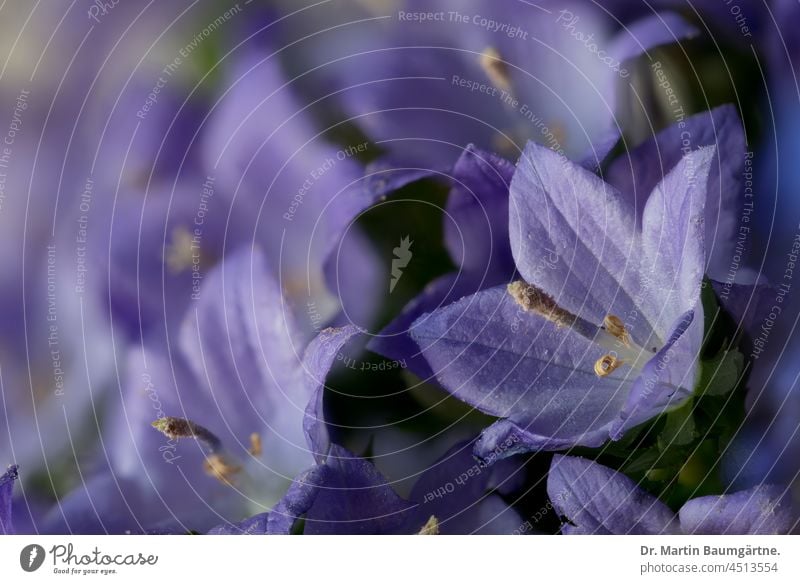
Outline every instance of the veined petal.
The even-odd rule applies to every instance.
[[[314,468],[298,477],[281,502],[272,512],[269,522],[270,533],[282,532],[289,533],[295,521],[303,515],[305,519],[304,534],[378,534],[397,533],[408,516],[413,505],[399,497],[371,463],[354,455],[337,445],[332,445],[325,463]]]
[[[792,509],[790,489],[775,485],[760,485],[747,490],[727,495],[701,497],[688,501],[679,511],[680,524],[684,533],[690,534],[750,535],[761,534],[788,534],[797,524],[797,514]]]
[[[477,277],[486,276],[486,287],[510,281],[516,271],[508,240],[508,219],[509,191],[515,166],[504,159],[469,144],[453,168],[453,185],[447,201],[447,215],[444,220],[445,243],[454,262],[461,270]]]
[[[658,304],[659,309],[655,316],[655,334],[664,341],[673,324],[688,310],[695,310],[698,318],[703,316],[698,302],[705,269],[705,240],[704,211],[708,175],[715,151],[712,146],[688,153],[656,187],[646,203],[642,221],[642,259],[641,274],[643,280],[640,295],[642,305]]]
[[[532,435],[548,437],[552,446],[570,445],[583,436],[593,436],[595,431],[608,426],[621,409],[631,388],[630,367],[622,366],[601,378],[594,371],[595,363],[605,354],[604,350],[570,328],[561,328],[541,317],[525,312],[502,286],[475,294],[425,316],[415,324],[412,333],[441,384],[456,397],[490,415],[507,418]]]
[[[613,421],[606,421],[604,417],[597,426],[574,434],[567,434],[557,437],[539,433],[527,429],[508,419],[499,420],[484,430],[476,444],[474,454],[488,463],[506,458],[515,454],[527,452],[565,450],[575,446],[598,447],[608,440]]]
[[[675,324],[666,344],[647,362],[636,380],[617,421],[612,426],[611,434],[613,439],[619,439],[628,430],[662,413],[670,407],[676,407],[692,395],[698,373],[699,352],[703,337],[703,321],[695,311],[688,311]]]
[[[551,463],[547,487],[548,495],[556,511],[570,522],[568,532],[590,534],[673,534],[678,532],[678,525],[673,512],[656,498],[638,487],[636,483],[624,475],[594,462],[581,458],[556,455]]]
[[[637,218],[641,220],[647,200],[657,185],[680,161],[684,153],[684,141],[689,140],[688,146],[693,149],[715,145],[717,150],[711,162],[707,183],[705,210],[705,232],[708,275],[721,280],[729,271],[737,238],[738,225],[744,201],[742,184],[746,155],[745,137],[741,119],[735,106],[723,105],[712,110],[687,117],[683,124],[671,125],[649,140],[631,150],[627,156],[620,156],[609,167],[606,177],[636,209]]]
[[[311,342],[305,353],[303,364],[303,369],[305,373],[305,382],[311,397],[305,411],[303,426],[308,443],[317,462],[324,462],[331,445],[329,432],[324,413],[323,400],[326,378],[345,344],[362,331],[356,327],[352,325],[340,328],[324,330]]]
[[[510,234],[513,253],[519,270],[524,278],[550,295],[560,306],[589,321],[599,325],[607,314],[617,315],[628,324],[628,314],[644,314],[643,318],[631,322],[628,327],[634,339],[648,339],[653,329],[649,319],[658,313],[658,303],[642,306],[638,298],[639,285],[638,267],[639,238],[636,232],[634,210],[615,189],[587,170],[546,148],[530,143],[519,163],[511,185]]]

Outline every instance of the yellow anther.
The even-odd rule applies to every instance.
[[[204,462],[204,469],[207,474],[215,478],[225,485],[232,486],[234,483],[235,477],[242,469],[240,466],[230,463],[221,455],[216,452],[207,456]]]
[[[623,322],[619,317],[612,315],[608,315],[604,318],[603,325],[605,330],[618,339],[626,346],[630,346],[630,338]]]
[[[596,361],[594,367],[594,371],[598,377],[604,377],[610,374],[624,363],[616,357],[610,354],[607,354]]]
[[[262,453],[262,443],[261,438],[259,434],[254,432],[250,436],[250,443],[251,445],[249,450],[250,454],[256,457],[260,456]]]
[[[418,535],[440,535],[439,523],[437,518],[432,515],[418,533]]]
[[[480,65],[492,84],[502,90],[510,92],[511,88],[511,79],[508,65],[503,61],[498,51],[493,47],[488,47],[480,54]]]
[[[170,271],[176,274],[180,273],[192,267],[194,261],[199,261],[200,253],[200,248],[190,232],[184,227],[179,226],[173,229],[171,235],[171,240],[166,249],[164,255],[164,259]]]

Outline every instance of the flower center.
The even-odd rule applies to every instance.
[[[639,371],[658,349],[647,351],[634,342],[623,322],[618,316],[609,314],[604,317],[602,326],[598,327],[576,315],[559,306],[555,300],[539,288],[524,281],[515,281],[507,286],[508,294],[526,311],[542,317],[560,327],[569,327],[608,352],[594,363],[594,372],[600,377],[608,376],[624,364]]]

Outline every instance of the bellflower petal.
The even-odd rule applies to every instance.
[[[18,469],[16,465],[12,465],[0,477],[0,535],[11,535],[15,533],[12,518],[12,506],[13,486],[18,477]]]
[[[580,458],[557,455],[553,459],[548,479],[548,495],[556,511],[569,522],[562,527],[562,533],[601,534],[696,534],[719,535],[787,534],[796,525],[797,513],[792,507],[789,489],[773,485],[760,485],[744,491],[717,496],[708,496],[692,499],[685,503],[676,515],[670,509],[623,474],[592,461]]]
[[[641,219],[647,201],[656,185],[679,163],[688,148],[694,150],[716,144],[717,150],[711,163],[707,184],[705,210],[705,236],[707,244],[707,272],[711,278],[723,279],[729,271],[737,239],[737,232],[744,202],[743,193],[743,175],[745,166],[746,150],[744,130],[736,108],[732,105],[723,105],[712,110],[687,117],[682,124],[673,124],[649,140],[630,151],[628,155],[617,158],[609,167],[606,177],[636,209],[637,217]]]
[[[302,297],[302,305],[313,301],[326,321],[335,313],[335,305],[325,282],[324,263],[334,241],[362,203],[353,188],[363,171],[357,157],[359,144],[337,148],[316,125],[307,106],[299,96],[296,87],[285,77],[277,55],[251,43],[242,50],[241,56],[232,68],[228,86],[213,110],[203,142],[203,158],[208,168],[216,169],[219,195],[246,218],[238,221],[237,228],[248,233],[264,249],[274,279],[282,281],[288,293]]]
[[[556,455],[552,461],[547,484],[548,495],[556,511],[570,522],[566,525],[568,533],[599,534],[673,534],[678,532],[678,524],[672,511],[655,497],[641,490],[636,483],[624,475],[586,459]]]
[[[746,535],[769,534],[788,534],[797,523],[798,519],[792,508],[790,489],[774,485],[759,485],[750,489],[726,495],[701,497],[688,501],[679,511],[680,522],[682,531],[687,534],[725,534]]]
[[[281,498],[295,476],[314,462],[303,425],[311,396],[320,388],[337,352],[327,356],[312,352],[305,364],[302,357],[308,344],[307,334],[296,325],[282,290],[272,277],[263,254],[248,247],[228,255],[205,279],[197,300],[190,305],[176,344],[160,338],[147,339],[143,348],[130,352],[129,377],[121,403],[112,407],[115,417],[110,448],[114,472],[137,481],[141,489],[165,502],[139,510],[143,524],[149,529],[156,521],[173,516],[189,529],[204,530],[225,520],[238,520],[255,510],[264,511]],[[150,427],[152,420],[167,416],[186,418],[207,428],[216,438],[225,461],[229,462],[234,475],[229,483],[208,474],[208,448],[199,442],[168,440]]]
[[[654,305],[641,307],[636,297],[639,284],[636,278],[637,267],[634,260],[637,242],[633,208],[625,202],[616,190],[589,171],[548,149],[531,143],[526,149],[519,163],[511,185],[510,233],[512,250],[520,273],[526,281],[539,287],[565,309],[582,318],[599,324],[607,314],[626,315],[643,311],[646,317],[657,314],[660,307]],[[633,337],[646,340],[652,333],[653,324],[649,319],[632,325]]]
[[[400,498],[386,481],[368,461],[357,457],[337,445],[333,445],[324,465],[319,466],[316,471],[307,473],[299,479],[299,486],[291,489],[287,495],[294,501],[280,505],[273,513],[287,509],[299,515],[304,512],[305,520],[305,534],[377,534],[398,533],[412,507],[410,503]]]
[[[621,369],[599,378],[594,371],[594,363],[604,355],[604,350],[574,330],[561,328],[543,318],[524,313],[503,286],[474,294],[426,316],[412,328],[412,335],[425,355],[442,385],[458,398],[491,415],[508,418],[526,432],[522,436],[529,449],[556,448],[577,444],[596,446],[607,438],[611,424],[624,404],[631,382]]]
[[[302,430],[303,415],[311,393],[304,384],[301,357],[307,341],[297,325],[278,285],[270,276],[265,259],[258,250],[245,249],[228,257],[208,278],[199,299],[184,324],[181,333],[181,347],[198,380],[207,380],[208,391],[221,419],[236,438],[236,443],[246,450],[250,433],[261,431],[264,450],[269,453],[270,471],[289,478],[310,464],[311,459]]]
[[[547,141],[557,149],[577,154],[610,125],[613,114],[608,95],[615,72],[593,54],[569,27],[572,18],[580,22],[577,32],[594,38],[599,48],[609,48],[614,22],[594,4],[580,1],[544,2],[528,5],[506,2],[436,0],[432,3],[413,0],[403,3],[403,12],[457,12],[468,17],[485,18],[507,28],[503,31],[445,21],[418,24],[394,18],[381,23],[380,33],[370,36],[331,68],[337,85],[347,88],[342,99],[348,112],[355,117],[368,135],[394,149],[413,140],[415,156],[427,163],[451,159],[454,151],[470,143],[516,158],[523,143],[532,138]],[[469,89],[484,84],[484,92]],[[497,55],[494,61],[484,55]]]
[[[306,350],[303,363],[309,393],[311,397],[305,411],[303,425],[307,440],[318,463],[324,462],[331,445],[330,434],[325,419],[323,401],[325,382],[328,374],[335,362],[341,358],[341,350],[352,338],[362,332],[356,327],[351,325],[346,327],[324,330],[312,341]]]

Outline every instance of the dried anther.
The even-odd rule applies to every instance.
[[[259,434],[254,432],[250,436],[250,447],[249,451],[251,455],[257,457],[261,455],[263,451],[261,438]]]
[[[439,523],[438,519],[432,515],[418,533],[418,535],[440,535]]]
[[[566,327],[571,326],[575,323],[576,319],[575,315],[562,308],[546,293],[535,286],[521,280],[510,283],[507,288],[508,292],[520,306],[528,312],[540,315],[560,327]]]
[[[604,329],[618,339],[626,346],[630,346],[630,338],[624,324],[620,318],[614,315],[608,315],[604,318],[603,325]]]
[[[610,374],[624,363],[621,360],[611,354],[607,354],[596,361],[594,367],[594,371],[598,377],[604,377]]]
[[[498,51],[493,47],[488,47],[480,54],[480,65],[492,84],[497,87],[507,92],[511,91],[511,78],[508,65],[502,59]]]
[[[230,486],[234,484],[235,476],[243,469],[239,466],[231,463],[223,456],[217,453],[214,453],[207,456],[203,466],[206,473],[215,478],[224,484]]]
[[[189,420],[175,417],[165,416],[153,422],[152,426],[161,432],[170,439],[193,438],[198,440],[207,445],[211,452],[216,452],[222,447],[219,438],[206,428]]]

